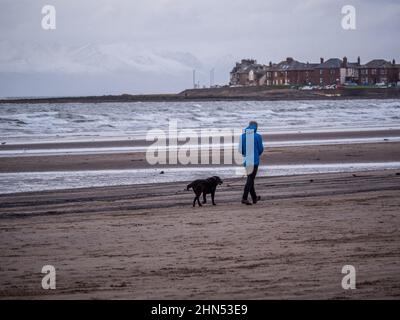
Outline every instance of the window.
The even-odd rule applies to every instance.
[[[320,78],[320,84],[323,84],[323,78]]]
[[[255,76],[254,78],[254,72],[252,69],[249,73],[248,77],[249,81],[254,81]]]
[[[330,72],[331,75],[335,74],[335,70],[333,69],[331,69]]]
[[[320,70],[319,74],[320,72],[320,75],[323,75],[323,70]]]
[[[380,73],[381,75],[385,75],[387,73],[386,70],[387,69],[380,69]]]
[[[371,69],[371,73],[372,75],[376,75],[377,73],[377,69]]]

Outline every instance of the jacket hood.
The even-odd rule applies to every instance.
[[[246,127],[245,131],[250,130],[254,130],[254,133],[258,132],[257,131],[257,126],[254,124],[249,125],[248,127]]]

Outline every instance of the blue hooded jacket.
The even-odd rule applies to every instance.
[[[239,149],[240,153],[244,156],[244,166],[259,165],[260,159],[259,159],[264,150],[262,136],[256,132],[257,129],[256,125],[249,125],[245,130],[245,131],[241,136],[239,143]],[[249,144],[248,149],[249,154],[247,154],[246,149],[247,145],[246,140],[251,142],[252,140],[254,143],[254,148]],[[253,149],[252,153],[249,152]]]

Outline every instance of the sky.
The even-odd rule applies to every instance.
[[[299,61],[318,62],[320,57],[329,58],[347,56],[350,61],[355,61],[360,55],[362,64],[375,58],[400,61],[400,0],[394,0],[240,0],[27,0],[0,0],[0,97],[35,96],[56,96],[153,93],[179,92],[193,86],[193,70],[196,69],[196,80],[203,86],[210,86],[210,70],[214,68],[214,84],[228,84],[229,72],[236,61],[245,58],[255,58],[259,63],[278,62],[290,56]],[[42,7],[51,4],[56,10],[56,30],[46,30],[42,29]],[[342,29],[342,7],[346,5],[352,5],[356,11],[356,22],[355,31]]]

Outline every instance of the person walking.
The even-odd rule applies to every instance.
[[[246,170],[247,178],[242,198],[242,204],[250,205],[255,204],[260,200],[260,196],[257,196],[255,189],[254,182],[255,178],[257,174],[258,168],[260,161],[260,156],[264,150],[263,144],[262,137],[257,131],[258,125],[256,121],[250,121],[248,127],[244,131],[239,142],[239,152],[243,155],[244,159],[244,165]],[[248,199],[249,192],[252,199],[252,203]]]

